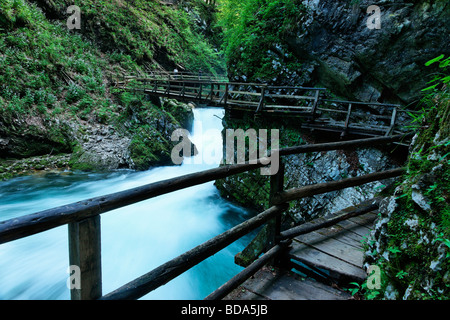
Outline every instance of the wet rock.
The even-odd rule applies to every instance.
[[[385,1],[376,3],[368,0],[355,1],[307,0],[302,2],[307,6],[309,18],[302,25],[302,30],[288,39],[289,46],[301,62],[304,73],[309,75],[310,79],[326,86],[339,95],[364,101],[382,101],[389,99],[404,102],[412,102],[419,98],[420,91],[426,84],[427,78],[422,76],[434,72],[424,66],[425,62],[442,54],[448,52],[448,16],[450,16],[450,3],[443,1],[427,1],[411,2]],[[367,13],[368,7],[374,4],[378,5],[380,12],[381,29],[368,29],[368,20],[371,15]]]

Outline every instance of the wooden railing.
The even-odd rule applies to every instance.
[[[314,113],[318,105],[320,93],[324,88],[273,86],[257,83],[229,82],[225,77],[209,75],[175,72],[158,72],[145,77],[124,76],[117,86],[126,90],[155,95],[162,97],[196,101],[202,103],[228,108],[252,111],[256,113],[261,113],[265,112],[276,113],[288,112],[294,114],[306,116]]]
[[[132,92],[201,103],[211,106],[223,107],[231,111],[245,111],[252,112],[257,116],[280,116],[299,117],[306,120],[298,124],[303,128],[317,130],[339,132],[342,137],[349,134],[367,136],[388,136],[394,134],[406,133],[404,121],[408,121],[411,110],[405,110],[400,105],[371,102],[364,102],[323,99],[324,88],[319,88],[288,86],[271,86],[259,83],[228,82],[225,76],[219,76],[178,72],[155,72],[147,76],[124,76],[121,82],[116,83],[118,87]],[[402,125],[398,126],[399,114],[402,114]]]
[[[77,265],[81,272],[81,289],[71,289],[71,298],[75,300],[82,299],[136,299],[161,286],[227,246],[248,233],[265,224],[270,224],[272,232],[267,246],[272,247],[261,260],[255,262],[246,272],[250,275],[256,267],[283,251],[289,237],[289,233],[282,233],[280,227],[281,215],[288,207],[288,201],[330,191],[359,185],[373,181],[400,176],[405,170],[401,168],[333,182],[283,191],[284,171],[282,163],[279,172],[271,177],[270,208],[261,213],[160,266],[146,274],[108,294],[102,296],[101,259],[100,215],[112,210],[175,191],[263,167],[268,162],[260,158],[255,164],[246,163],[221,167],[157,182],[127,190],[66,205],[24,216],[0,222],[0,244],[22,238],[64,225],[69,224],[69,265]],[[373,146],[397,142],[411,137],[411,134],[312,145],[305,145],[272,151],[282,156],[302,153]],[[231,282],[227,287],[233,287],[245,277],[245,272]],[[223,296],[225,289],[221,288],[217,296]]]

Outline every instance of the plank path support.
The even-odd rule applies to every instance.
[[[235,263],[240,266],[247,267],[260,256],[261,252],[266,252],[273,247],[279,244],[281,229],[282,214],[280,214],[268,222],[246,248],[245,248],[235,256]],[[283,191],[284,185],[284,175],[285,167],[280,158],[280,164],[278,172],[270,177],[270,196],[269,200],[270,206],[274,202],[275,196]]]
[[[100,214],[77,222],[69,223],[68,227],[69,235],[69,261],[70,265],[79,267],[80,274],[79,285],[80,285],[78,290],[75,285],[71,290],[71,300],[94,300],[102,297],[101,252]]]
[[[261,97],[257,108],[256,113],[262,112],[263,108],[264,108],[265,94],[266,90],[266,86],[262,86],[261,89]]]
[[[269,205],[272,206],[275,201],[274,200],[275,196],[280,193],[284,191],[284,185],[285,167],[283,162],[281,158],[280,159],[279,170],[275,175],[271,176],[270,181],[270,186]],[[269,228],[272,229],[269,233],[269,237],[267,240],[267,249],[272,247],[279,243],[278,238],[280,234],[281,230],[281,223],[282,217],[280,213],[274,220],[269,222]]]
[[[320,90],[316,90],[314,99],[314,103],[311,111],[312,119],[311,117],[311,122],[314,122],[315,120],[318,104],[319,104]]]
[[[396,122],[397,116],[397,109],[395,106],[393,109],[391,121],[390,126],[387,131],[385,135],[386,136],[390,136],[394,130]]]
[[[349,127],[350,118],[352,110],[352,103],[349,103],[348,109],[344,126],[345,127],[343,132],[341,134],[341,138],[343,138],[347,134]]]

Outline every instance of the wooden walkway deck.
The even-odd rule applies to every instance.
[[[362,247],[360,240],[368,233],[369,227],[375,216],[369,213],[378,209],[381,199],[373,199],[368,203],[336,213],[333,217],[326,217],[282,231],[281,226],[283,214],[289,207],[290,201],[377,181],[400,177],[407,171],[403,167],[345,179],[284,190],[285,169],[282,161],[277,174],[270,176],[270,208],[187,251],[107,294],[103,294],[102,284],[101,243],[101,215],[126,206],[180,190],[264,167],[267,162],[260,159],[255,163],[248,163],[225,166],[155,182],[145,185],[68,204],[0,222],[0,244],[20,239],[68,224],[69,244],[69,264],[78,266],[80,270],[78,283],[83,283],[82,287],[71,288],[71,298],[75,300],[114,300],[137,299],[162,286],[251,232],[261,228],[259,234],[266,235],[259,241],[252,241],[242,252],[249,248],[246,261],[251,261],[248,266],[204,299],[215,300],[222,299],[241,286],[234,294],[238,298],[248,291],[256,295],[247,297],[270,299],[347,299],[350,295],[338,288],[352,279],[363,280],[365,276],[362,267]],[[279,156],[386,144],[404,139],[404,135],[341,142],[298,146],[279,150]],[[279,271],[263,268],[271,261],[281,261]],[[303,279],[291,270],[298,270],[308,276]],[[253,243],[262,249],[254,250]]]
[[[343,136],[351,135],[371,137],[376,136],[386,136],[405,133],[407,129],[397,123],[401,113],[403,121],[409,116],[408,112],[415,111],[405,110],[399,105],[371,102],[346,101],[322,99],[324,88],[295,87],[283,86],[270,86],[259,83],[245,83],[229,82],[224,78],[192,74],[163,72],[165,73],[154,73],[147,77],[139,77],[129,76],[123,77],[123,81],[117,83],[117,87],[128,91],[160,97],[170,98],[188,102],[195,102],[224,108],[233,114],[239,114],[243,112],[251,112],[257,117],[263,116],[270,117],[300,117],[299,126],[312,130],[338,132]]]
[[[352,298],[350,294],[342,288],[352,282],[362,283],[366,278],[366,274],[363,268],[363,244],[377,215],[373,211],[362,215],[344,220],[332,226],[298,236],[294,238],[285,258],[282,268],[274,268],[266,266],[228,295],[225,299],[244,300],[346,300]],[[351,207],[338,213],[314,220],[306,225],[312,226],[356,208]]]

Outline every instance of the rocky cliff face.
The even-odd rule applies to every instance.
[[[407,168],[407,173],[395,191],[393,197],[388,197],[380,207],[380,216],[369,238],[366,254],[366,266],[377,264],[381,271],[381,285],[378,292],[380,298],[391,299],[448,299],[450,294],[450,275],[449,271],[450,255],[450,203],[449,198],[450,174],[448,157],[450,153],[449,98],[447,93],[446,99],[436,99],[437,105],[432,107],[424,118],[422,129],[414,139],[411,148],[411,154]]]
[[[333,151],[285,156],[282,160],[285,165],[285,174],[284,189],[290,189],[320,183],[329,182],[376,172],[387,170],[398,167],[397,163],[391,159],[389,152],[373,148],[366,148],[353,151]],[[344,189],[291,202],[286,219],[286,224],[299,224],[330,212],[335,212],[353,206],[370,199],[391,184],[392,180],[373,182],[360,187]],[[268,177],[260,175],[258,170],[216,181],[216,185],[223,196],[231,200],[258,210],[263,210],[269,207],[269,196],[270,186]]]
[[[450,2],[443,1],[378,1],[380,29],[373,29],[375,14],[370,11],[369,15],[366,10],[375,2],[366,0],[354,1],[308,0],[303,2],[308,8],[301,30],[287,38],[288,47],[302,64],[301,70],[286,70],[287,79],[301,83],[324,85],[333,92],[344,97],[365,101],[394,102],[410,103],[416,101],[428,78],[424,76],[437,71],[424,67],[425,62],[443,53],[449,53],[448,36],[450,28]]]

